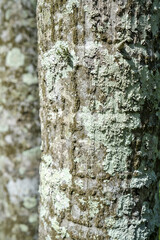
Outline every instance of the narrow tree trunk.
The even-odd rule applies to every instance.
[[[36,29],[35,8],[36,2],[33,0],[1,0],[0,3],[0,240],[30,240],[37,239],[38,219],[37,214],[38,171],[38,163],[40,156],[39,144],[40,145],[38,110],[38,87],[36,73]]]
[[[158,186],[160,166],[159,162],[160,156],[160,144],[159,140],[160,124],[159,120],[160,116],[160,78],[159,69],[160,49],[159,45],[160,21],[160,5],[158,0],[125,1],[117,0],[39,0],[38,6],[39,66],[42,136],[42,145],[43,153],[40,173],[41,177],[40,196],[40,240],[68,239],[87,240],[101,239],[108,240],[158,240],[159,212]]]

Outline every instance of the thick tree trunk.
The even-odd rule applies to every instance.
[[[160,49],[159,45],[160,21],[160,5],[158,0],[125,1],[117,0],[39,0],[38,6],[39,66],[42,136],[42,147],[43,153],[40,173],[41,177],[40,196],[40,240],[68,239],[85,240],[103,239],[118,240],[158,240],[159,212],[158,186],[160,166],[159,162],[160,156],[160,144],[159,140],[160,124],[160,108],[159,104],[160,98]]]
[[[38,112],[38,87],[36,73],[36,21],[35,17],[36,3],[34,0],[1,0],[0,3],[0,186],[0,240],[30,240],[37,239],[37,231],[38,227],[37,208],[38,176],[38,165],[40,154],[39,146],[40,144]]]

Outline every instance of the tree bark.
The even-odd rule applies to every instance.
[[[38,83],[36,75],[36,64],[37,60],[36,41],[36,21],[35,17],[36,7],[36,2],[33,0],[1,0],[0,3],[0,186],[0,240],[30,240],[37,239],[38,221],[37,205],[38,185],[38,168],[40,156],[40,129],[38,115]]]
[[[103,239],[114,240],[158,240],[158,227],[160,223],[158,189],[160,166],[159,162],[160,156],[160,143],[159,139],[160,125],[160,93],[160,49],[159,45],[160,21],[160,4],[157,0],[125,1],[117,0],[46,0],[39,0],[37,12],[38,16],[39,75],[40,83],[40,96],[41,108],[40,113],[42,129],[42,148],[43,152],[40,173],[40,240],[68,239],[85,240]]]

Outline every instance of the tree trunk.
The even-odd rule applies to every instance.
[[[0,240],[30,240],[37,239],[37,231],[38,227],[37,214],[38,176],[38,164],[40,156],[40,151],[39,146],[40,144],[38,112],[38,84],[36,74],[36,31],[35,8],[36,2],[33,0],[0,0],[0,186]]]
[[[160,126],[160,108],[159,104],[160,98],[160,49],[159,45],[160,37],[160,4],[158,0],[143,0],[139,1],[119,0],[39,0],[37,12],[38,20],[39,67],[42,137],[42,147],[43,153],[40,171],[41,179],[40,193],[41,197],[40,204],[40,240],[69,239],[86,240],[154,240],[158,240],[159,212],[158,186],[160,167],[159,161],[160,155],[160,144],[159,140]]]

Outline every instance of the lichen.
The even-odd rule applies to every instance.
[[[133,177],[131,180],[130,187],[133,188],[137,188],[139,189],[145,186],[145,187],[149,187],[152,184],[156,182],[157,178],[154,171],[149,171],[151,172],[147,171],[143,172],[137,170],[137,171],[134,172],[134,175],[136,175],[136,177]]]
[[[27,74],[23,74],[22,77],[23,82],[28,85],[38,84],[38,81],[37,76],[35,76],[30,73],[25,73]]]
[[[45,237],[45,240],[52,240],[50,236],[49,235]]]
[[[61,41],[57,41],[54,46],[53,48],[46,52],[42,58],[42,65],[46,71],[45,76],[47,88],[46,87],[47,92],[47,96],[49,99],[53,99],[53,96],[56,94],[58,97],[61,86],[60,85],[60,79],[66,79],[69,73],[73,71],[73,70],[77,64],[78,60],[76,56],[74,50],[70,51],[67,42]]]
[[[54,163],[51,160],[51,156],[45,156],[45,162],[42,162],[41,166],[41,170],[43,170],[43,174],[41,175],[41,179],[42,185],[41,183],[40,191],[42,198],[43,202],[44,200],[45,202],[46,196],[50,195],[52,200],[55,207],[55,210],[57,213],[58,214],[65,209],[67,209],[69,206],[69,200],[64,191],[61,190],[60,187],[65,184],[65,185],[70,186],[72,178],[69,169],[65,168],[61,170],[52,169],[51,166],[51,162]]]
[[[67,0],[66,9],[68,14],[69,13],[73,13],[73,7],[78,7],[79,5],[79,0]]]
[[[38,214],[36,213],[34,213],[30,215],[28,220],[29,222],[29,223],[33,224],[38,222]]]
[[[40,144],[40,127],[38,113],[39,108],[38,91],[38,84],[28,85],[22,81],[26,79],[24,74],[31,74],[36,77],[37,53],[36,49],[37,39],[36,35],[35,0],[28,1],[26,0],[15,1],[9,0],[4,0],[0,2],[0,78],[0,113],[1,117],[0,132],[0,173],[1,171],[0,180],[1,187],[0,196],[0,207],[1,211],[0,218],[0,239],[13,240],[23,239],[24,240],[32,240],[37,238],[38,223],[29,222],[29,217],[33,214],[38,213],[38,206],[37,202],[38,196],[38,170],[40,158],[40,151],[34,148]],[[30,206],[27,203],[29,198],[35,199]]]
[[[96,198],[90,197],[89,198],[88,202],[89,208],[89,215],[91,218],[95,217],[95,214],[96,216],[99,212],[99,202],[94,199]]]
[[[21,231],[27,233],[29,229],[27,225],[23,224],[20,224],[19,226]]]
[[[131,150],[128,144],[134,139],[130,133],[125,140],[127,144],[123,144],[124,141],[123,136],[123,132],[126,127],[128,127],[131,129],[137,128],[140,124],[139,114],[134,114],[130,116],[124,113],[116,113],[114,114],[109,112],[105,113],[97,113],[93,115],[90,110],[84,107],[80,113],[78,113],[77,121],[82,121],[86,131],[90,139],[96,141],[94,142],[100,143],[107,147],[107,153],[106,157],[103,162],[104,170],[110,174],[113,174],[117,172],[122,172],[128,169],[126,164],[127,160],[131,153]],[[115,139],[115,132],[119,133]],[[114,137],[114,142],[112,141]]]
[[[131,215],[133,207],[135,206],[135,203],[133,198],[131,194],[129,194],[121,196],[118,200],[117,209],[117,214],[120,218],[121,217],[124,215],[129,215],[127,216]]]
[[[24,65],[25,57],[24,55],[19,48],[12,48],[14,49],[10,49],[12,50],[8,52],[6,59],[6,66],[9,67],[10,67],[14,69],[18,69],[20,67]]]
[[[36,207],[37,203],[37,199],[36,198],[32,198],[26,197],[28,198],[25,198],[23,203],[24,207],[28,209],[32,209],[32,208]]]
[[[82,190],[84,187],[84,185],[82,180],[80,179],[76,179],[75,182],[75,184],[81,188]]]
[[[54,219],[49,219],[51,220],[51,224],[52,228],[56,231],[57,234],[56,239],[62,238],[63,239],[68,238],[69,237],[69,233],[68,235],[67,231],[65,227],[60,227],[58,221],[57,222],[56,217],[52,218]]]
[[[156,231],[160,217],[154,213],[159,211],[157,196],[155,199],[155,185],[158,180],[157,174],[158,170],[159,148],[158,138],[160,113],[158,104],[160,99],[159,95],[160,91],[159,74],[159,55],[158,36],[159,16],[153,8],[159,5],[157,0],[153,0],[152,7],[150,1],[111,1],[83,1],[76,6],[71,4],[69,12],[65,7],[72,1],[60,1],[55,1],[52,29],[54,29],[54,40],[45,48],[44,38],[48,42],[48,34],[41,36],[40,51],[41,77],[40,82],[42,107],[41,109],[43,145],[44,152],[53,156],[53,160],[46,163],[47,168],[45,177],[41,174],[43,179],[49,177],[51,184],[46,182],[50,187],[46,192],[45,185],[41,194],[42,198],[41,216],[42,230],[46,234],[56,235],[59,227],[64,226],[71,238],[77,239],[145,240],[156,237]],[[64,168],[69,168],[72,181],[68,185],[57,180],[53,183],[50,173],[55,176],[55,168],[59,175]],[[55,199],[55,194],[60,201],[64,198],[64,209]],[[56,220],[55,226],[51,229],[50,224],[54,216]],[[41,16],[47,12],[40,7]],[[48,31],[48,24],[43,30]],[[42,165],[41,173],[45,170]],[[156,43],[156,50],[152,48]],[[51,219],[47,219],[51,214]]]
[[[59,169],[59,170],[52,168],[53,162],[52,156],[48,155],[44,155],[43,157],[43,161],[41,164],[41,170],[43,173],[41,176],[41,184],[40,188],[41,200],[44,204],[44,205],[45,206],[40,208],[40,215],[42,219],[45,217],[47,211],[49,214],[48,203],[48,196],[50,196],[50,199],[55,208],[55,214],[58,215],[68,208],[70,203],[70,199],[67,196],[65,192],[65,186],[69,187],[71,185],[72,179],[72,175],[70,174],[70,170],[67,168]],[[67,233],[64,227],[60,227],[55,217],[53,218],[49,217],[49,221],[51,222],[52,229],[53,227],[56,232],[58,237],[64,238],[67,234]],[[63,186],[64,190],[61,190]]]

